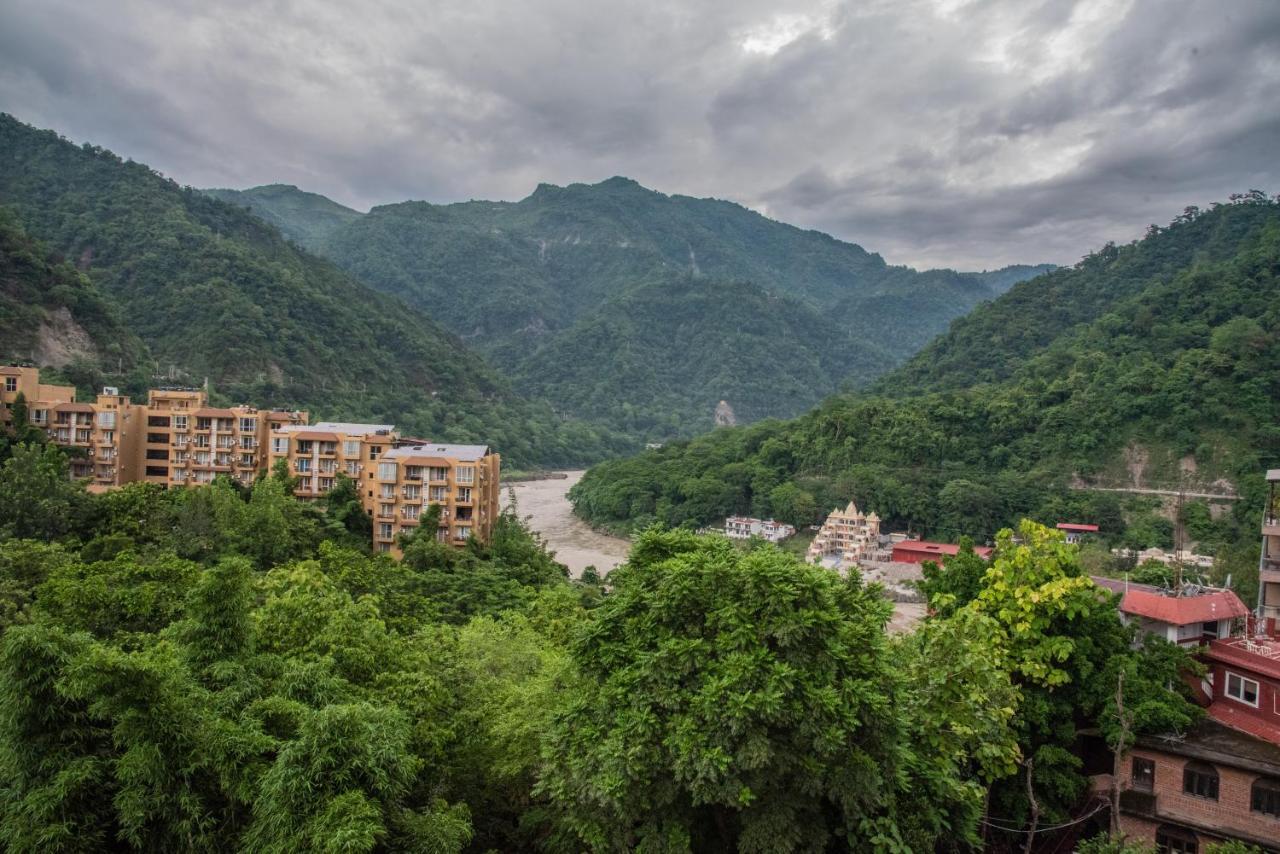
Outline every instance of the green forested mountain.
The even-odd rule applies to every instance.
[[[303,191],[292,185],[273,184],[257,187],[247,191],[228,189],[212,189],[203,191],[208,195],[234,205],[251,208],[255,214],[276,226],[285,237],[304,247],[313,248],[319,246],[331,233],[363,215],[359,212],[346,207],[318,194]]]
[[[76,372],[96,365],[112,365],[120,372],[141,367],[146,348],[124,324],[115,308],[83,274],[41,242],[28,235],[12,212],[0,206],[0,360],[23,360]]]
[[[666,274],[612,296],[566,329],[547,334],[538,348],[521,362],[513,379],[518,387],[574,414],[611,413],[615,425],[635,435],[670,436],[688,432],[690,426],[709,427],[719,399],[729,399],[736,419],[746,422],[792,414],[838,388],[842,380],[867,380],[887,367],[891,359],[804,303],[769,294],[750,283],[686,275]]]
[[[1116,498],[1065,489],[1072,475],[1124,480],[1183,479],[1192,483],[1225,478],[1245,493],[1235,515],[1219,519],[1197,538],[1222,543],[1257,540],[1251,517],[1260,507],[1261,469],[1280,463],[1280,203],[1254,193],[1206,212],[1190,212],[1128,247],[1108,246],[1074,266],[1024,283],[963,321],[868,393],[836,396],[802,418],[725,431],[592,469],[573,493],[578,513],[599,524],[704,523],[741,510],[807,524],[851,498],[878,511],[892,529],[908,528],[948,538],[967,533],[984,538],[1026,514],[1051,523],[1067,517],[1103,523],[1108,535],[1120,535],[1125,523]]]
[[[492,442],[517,464],[583,462],[623,446],[605,432],[564,421],[544,405],[522,401],[482,360],[424,314],[367,287],[330,263],[289,245],[275,228],[240,209],[168,180],[146,167],[87,144],[83,147],[0,114],[0,203],[9,207],[28,232],[74,260],[96,288],[116,304],[126,325],[144,342],[163,371],[198,382],[208,377],[225,397],[261,404],[303,406],[330,417],[378,419],[396,423],[413,433]]]
[[[887,265],[881,257],[827,235],[782,224],[731,202],[664,195],[619,176],[595,185],[542,186],[519,203],[473,202],[445,205],[410,202],[376,207],[367,215],[317,222],[317,196],[278,187],[254,188],[233,197],[371,285],[421,307],[513,374],[520,389],[545,397],[562,410],[660,439],[709,428],[714,402],[724,398],[745,418],[795,414],[845,383],[865,381],[924,345],[954,317],[1048,267],[1015,267],[991,273],[923,272]],[[755,295],[731,308],[713,296],[749,286]],[[773,344],[745,357],[758,343],[757,330],[768,330]],[[663,354],[655,342],[674,335],[685,342]],[[616,342],[609,331],[627,330],[640,338]],[[711,364],[670,363],[687,354]],[[798,320],[816,313],[825,319],[811,323]]]

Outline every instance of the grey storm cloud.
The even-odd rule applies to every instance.
[[[409,199],[521,198],[539,182],[595,181],[619,173],[666,192],[733,199],[773,217],[861,243],[896,263],[974,269],[1021,261],[1069,263],[1108,240],[1126,241],[1182,211],[1248,188],[1280,191],[1280,4],[1272,0],[901,0],[838,2],[539,0],[365,0],[228,0],[214,4],[189,0],[0,0],[0,108],[30,123],[111,148],[191,185],[243,187],[272,182],[294,183],[357,207]]]

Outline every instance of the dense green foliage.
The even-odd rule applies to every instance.
[[[1065,521],[1098,523],[1111,542],[1140,547],[1171,544],[1172,526],[1156,518],[1149,501],[1069,489],[1073,475],[1132,485],[1134,461],[1142,462],[1141,484],[1178,479],[1213,491],[1215,478],[1227,478],[1243,495],[1230,514],[1213,520],[1201,505],[1184,520],[1205,549],[1229,556],[1238,581],[1247,585],[1261,499],[1261,472],[1280,460],[1280,204],[1255,195],[1177,221],[1129,247],[1108,247],[1075,267],[1024,283],[972,315],[869,393],[835,396],[799,419],[726,430],[591,469],[571,494],[577,513],[598,525],[642,527],[655,519],[670,525],[702,525],[738,512],[808,525],[851,498],[885,518],[889,530],[908,529],[949,540],[966,533],[982,541],[1025,516],[1050,524]],[[1029,329],[1052,339],[1037,348]],[[969,359],[978,367],[961,388]]]
[[[692,428],[709,426],[719,399],[730,400],[735,417],[743,423],[794,414],[839,388],[842,381],[863,382],[889,365],[889,357],[862,344],[817,311],[795,301],[767,294],[753,284],[682,275],[672,275],[628,289],[610,298],[567,329],[550,334],[532,355],[521,361],[512,381],[530,395],[551,400],[573,414],[607,413],[609,423],[630,433],[658,439],[688,433]]]
[[[0,360],[22,360],[61,367],[78,362],[113,365],[117,370],[132,369],[143,361],[144,346],[126,327],[111,302],[101,294],[89,280],[46,245],[27,234],[11,211],[0,205]]]
[[[1003,533],[995,561],[968,598],[903,638],[884,634],[891,607],[877,588],[802,562],[770,545],[744,552],[721,538],[654,529],[641,535],[607,590],[574,582],[512,514],[503,515],[491,542],[456,551],[427,538],[407,538],[404,561],[369,554],[345,513],[349,502],[299,503],[275,474],[243,491],[229,482],[170,492],[145,483],[94,496],[66,478],[66,461],[55,447],[22,445],[0,469],[0,504],[47,491],[50,496],[0,533],[0,837],[6,851],[577,851],[908,852],[969,850],[978,843],[989,789],[998,795],[1033,749],[1038,762],[1082,724],[1105,725],[1105,682],[1124,665],[1147,692],[1186,664],[1172,653],[1133,652],[1110,599],[1081,576],[1077,553],[1052,532],[1024,525],[1021,546]],[[1176,692],[1134,699],[1148,713],[1138,727],[1184,727],[1192,715]],[[1048,802],[1069,810],[1076,769],[1066,762]],[[1037,721],[1069,710],[1047,736]],[[1000,799],[1001,817],[1015,816],[1019,803]]]
[[[233,198],[273,222],[314,249],[376,287],[423,308],[513,374],[518,388],[549,400],[557,409],[657,440],[709,429],[715,403],[726,398],[743,420],[794,415],[846,383],[861,383],[922,346],[952,318],[1046,268],[1013,267],[991,273],[921,272],[893,266],[855,245],[776,222],[730,202],[657,194],[625,178],[613,178],[596,185],[542,186],[520,203],[474,202],[441,206],[415,202],[377,207],[364,216],[337,215],[320,197],[276,186],[245,190]]]
[[[147,167],[89,145],[79,146],[0,114],[0,203],[11,208],[26,231],[73,259],[97,289],[115,302],[125,323],[148,347],[151,356],[165,372],[197,384],[208,378],[228,400],[311,409],[324,417],[396,423],[409,433],[439,439],[489,442],[517,464],[572,464],[595,459],[628,446],[607,431],[564,420],[545,405],[521,400],[485,363],[425,315],[367,287],[330,264],[292,246],[275,229],[245,211],[165,179]],[[99,365],[115,384],[139,393],[146,381],[111,374],[119,365],[109,359]]]

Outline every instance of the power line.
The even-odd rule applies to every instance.
[[[1035,830],[1036,834],[1051,832],[1065,828],[1083,822],[1109,806],[1105,802],[1100,804],[1091,811],[1078,818],[1056,826],[1040,827]],[[1023,829],[997,824],[987,819],[982,819],[981,823],[993,828],[1004,832],[1025,834],[1032,832],[1028,829]]]

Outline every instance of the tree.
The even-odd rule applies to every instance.
[[[0,466],[0,537],[7,537],[56,540],[74,531],[81,522],[88,500],[82,484],[69,480],[66,456],[54,445],[15,445],[11,457]]]
[[[651,529],[635,540],[629,562],[610,575],[616,590],[598,609],[571,652],[583,680],[559,714],[544,746],[545,770],[538,790],[552,801],[558,849],[680,851],[707,850],[774,851],[826,850],[834,838],[855,850],[929,848],[934,838],[925,834],[905,842],[894,811],[903,784],[902,725],[893,700],[897,682],[885,648],[884,626],[891,610],[878,591],[767,547],[745,554],[725,540]]]
[[[962,537],[959,543],[959,550],[956,555],[944,557],[942,567],[932,561],[925,561],[922,567],[922,579],[917,585],[932,609],[941,616],[946,617],[967,605],[976,598],[982,589],[983,579],[988,567],[988,562],[974,551],[972,538]]]

